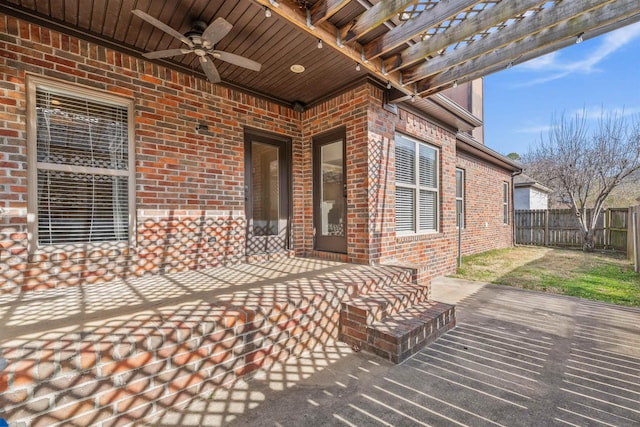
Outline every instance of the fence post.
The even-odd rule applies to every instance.
[[[633,216],[636,211],[635,207],[632,206],[627,209],[627,256],[631,262],[634,260],[636,255],[632,246],[636,244],[632,240],[636,238],[633,234],[633,220],[634,216]]]
[[[610,212],[605,208],[603,211],[603,244],[605,250],[609,246],[609,242],[610,220]]]
[[[549,246],[549,209],[545,209],[544,222],[544,246]]]
[[[637,274],[639,271],[639,261],[640,255],[638,252],[638,223],[637,212],[633,212],[632,216],[633,226],[632,224],[633,236],[634,261],[634,270]]]
[[[462,230],[463,226],[462,221],[462,212],[458,212],[458,263],[458,267],[462,267]]]

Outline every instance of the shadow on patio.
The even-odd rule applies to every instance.
[[[267,371],[261,371],[249,382],[240,381],[228,389],[221,388],[167,414],[152,425],[162,426],[231,425],[334,425],[338,426],[383,425],[462,425],[485,426],[598,425],[635,426],[640,423],[640,329],[640,310],[573,298],[470,282],[445,279],[433,283],[433,298],[458,305],[458,326],[402,364],[396,366],[364,352],[355,354],[343,343],[334,343],[275,365]]]
[[[8,365],[0,375],[0,417],[13,422],[24,421],[32,425],[106,425],[131,423],[190,399],[217,386],[229,384],[240,377],[337,338],[341,299],[375,287],[410,280],[411,272],[403,268],[359,266],[312,259],[292,258],[270,263],[241,265],[113,281],[105,284],[62,288],[0,297],[0,350]]]

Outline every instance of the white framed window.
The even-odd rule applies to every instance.
[[[396,231],[400,234],[408,234],[438,231],[439,213],[439,150],[436,148],[404,135],[396,134],[395,139],[396,200]]]
[[[465,183],[465,171],[462,169],[456,169],[456,227],[460,227],[465,228],[465,212],[464,197],[465,193],[464,189]]]
[[[503,223],[505,224],[509,224],[509,185],[507,182],[503,182]]]
[[[132,244],[135,213],[135,151],[133,141],[133,101],[90,89],[28,75],[27,83],[28,157],[28,202],[30,241],[29,246],[31,251],[44,246],[103,243],[108,242]]]

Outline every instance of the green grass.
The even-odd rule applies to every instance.
[[[622,254],[610,252],[585,253],[581,251],[532,247],[519,247],[491,251],[463,258],[463,266],[459,268],[456,277],[499,284],[540,291],[573,296],[617,304],[640,307],[640,275],[634,272],[631,264]]]

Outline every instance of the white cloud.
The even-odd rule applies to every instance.
[[[539,57],[517,66],[518,69],[536,72],[544,72],[549,74],[535,79],[532,79],[521,86],[530,86],[555,80],[565,77],[574,73],[591,73],[600,71],[597,66],[609,56],[617,51],[635,39],[640,37],[640,23],[636,23],[622,28],[607,34],[602,37],[600,43],[593,49],[589,53],[586,57],[576,61],[564,62],[560,52],[558,51]]]
[[[602,106],[592,106],[580,109],[576,109],[571,114],[580,116],[584,113],[586,120],[598,120],[604,116],[605,117],[610,114],[620,116],[622,117],[640,114],[640,107],[620,107],[606,108]]]
[[[556,51],[536,58],[521,64],[517,67],[521,69],[540,70],[546,70],[550,67],[554,67],[558,65],[556,63],[558,60],[559,53],[560,52]]]
[[[552,127],[551,125],[538,125],[540,126],[535,126],[522,128],[518,128],[516,131],[517,133],[536,134],[545,133],[549,131]]]

